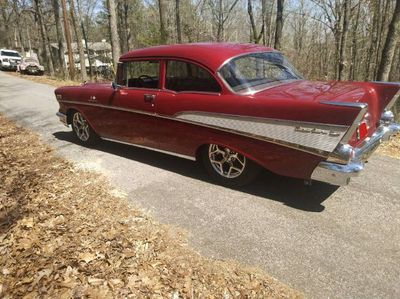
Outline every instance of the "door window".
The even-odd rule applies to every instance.
[[[171,90],[178,92],[185,91],[210,92],[220,92],[221,89],[218,83],[212,75],[206,70],[194,64],[187,62],[170,60],[166,62],[166,77],[165,88]]]
[[[153,60],[147,60],[145,61],[132,61],[123,63],[123,76],[122,85],[129,87],[142,88],[150,88],[154,89],[158,88],[159,80],[159,61]]]

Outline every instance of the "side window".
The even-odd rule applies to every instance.
[[[151,60],[147,60],[145,61],[132,61],[123,63],[123,74],[122,85],[129,87],[144,88],[158,88],[159,80],[159,61]]]
[[[194,64],[180,61],[169,60],[166,64],[166,77],[165,88],[171,90],[179,92],[182,91],[214,92],[220,92],[221,89],[218,83],[211,75],[208,71]]]

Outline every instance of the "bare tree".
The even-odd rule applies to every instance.
[[[109,27],[111,39],[112,49],[112,54],[113,60],[114,70],[116,70],[120,54],[120,49],[119,36],[117,26],[116,12],[115,1],[113,0],[107,0],[107,4],[109,19]]]
[[[79,54],[80,68],[81,76],[83,81],[87,81],[86,62],[82,41],[83,39],[82,36],[82,31],[76,17],[75,5],[74,0],[69,0],[70,8],[70,13],[73,26],[75,34],[76,42]]]
[[[121,49],[123,53],[128,51],[129,49],[129,42],[130,38],[129,23],[128,19],[129,13],[129,1],[127,0],[122,0],[117,2],[117,4],[118,20],[117,18],[118,25]]]
[[[340,41],[339,48],[338,63],[337,78],[338,80],[342,80],[344,67],[345,67],[345,53],[347,38],[348,27],[350,8],[350,0],[344,0],[343,7],[343,21],[341,31]]]
[[[178,43],[182,43],[182,36],[181,25],[180,8],[180,0],[176,0],[175,3],[176,22],[177,39]]]
[[[265,12],[266,12],[265,8],[265,4],[266,0],[262,0],[262,17],[261,15],[262,22],[261,29],[259,33],[258,32],[256,26],[256,24],[253,12],[252,0],[248,0],[247,4],[247,9],[250,21],[252,34],[252,41],[257,44],[259,43],[261,39],[264,35],[265,25]]]
[[[167,9],[167,4],[166,0],[158,0],[159,8],[160,29],[160,42],[161,44],[165,44],[168,43],[168,35],[166,19],[164,14],[166,13]]]
[[[54,76],[54,68],[52,59],[51,54],[51,49],[49,44],[48,41],[47,31],[44,24],[42,12],[40,2],[40,0],[34,0],[35,10],[35,11],[37,18],[39,24],[42,41],[42,48],[44,49],[45,59],[46,64],[48,69],[51,76]]]
[[[61,3],[63,15],[64,29],[66,40],[68,56],[69,68],[69,75],[72,81],[73,79],[74,81],[75,73],[74,60],[73,55],[73,51],[71,43],[72,42],[68,16],[67,13],[66,0],[61,0]]]
[[[377,75],[377,79],[381,81],[388,81],[392,62],[393,62],[396,48],[396,44],[398,41],[400,33],[400,0],[396,0],[396,4],[392,19],[390,23],[389,28],[384,47],[382,52],[381,61]]]
[[[220,0],[216,1],[212,0],[209,0],[208,3],[211,8],[212,13],[214,21],[215,25],[216,23],[217,31],[216,38],[218,42],[220,42],[224,40],[225,32],[225,25],[229,18],[233,10],[236,6],[238,4],[239,0],[234,0],[234,1],[230,3],[230,5],[225,6],[224,0]]]
[[[54,0],[52,1],[54,14],[57,39],[58,47],[58,63],[60,67],[62,75],[64,78],[68,78],[68,74],[67,67],[65,60],[65,56],[64,37],[62,30],[61,20],[60,15],[60,9],[59,0]]]
[[[13,8],[16,16],[15,18],[16,32],[17,32],[16,36],[20,47],[22,56],[25,56],[24,41],[23,43],[22,28],[20,23],[21,17],[21,12],[18,6],[18,2],[19,1],[15,0],[13,2]]]
[[[275,35],[274,48],[280,50],[282,46],[281,44],[282,40],[283,22],[283,14],[284,4],[284,0],[277,0],[277,7],[276,24]]]

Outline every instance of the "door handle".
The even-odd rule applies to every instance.
[[[88,101],[93,103],[97,103],[97,101],[96,96],[90,96],[89,100]]]
[[[144,94],[144,101],[149,103],[154,102],[154,101],[156,97],[156,95],[152,94]]]

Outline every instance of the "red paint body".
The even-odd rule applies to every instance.
[[[273,172],[282,175],[308,179],[315,167],[325,158],[294,149],[256,139],[201,126],[177,121],[167,118],[184,111],[198,111],[276,119],[351,126],[359,111],[355,108],[322,104],[322,100],[340,102],[364,102],[368,104],[371,125],[368,131],[368,137],[372,134],[384,108],[399,89],[398,85],[386,85],[367,82],[326,82],[299,80],[269,88],[251,95],[241,95],[231,92],[224,84],[217,74],[218,68],[228,59],[245,53],[274,51],[272,49],[254,45],[222,44],[191,44],[154,47],[130,52],[120,58],[120,62],[145,59],[160,59],[160,79],[158,89],[130,88],[113,89],[110,84],[87,84],[80,86],[58,88],[55,93],[62,96],[60,111],[66,114],[75,109],[81,112],[100,136],[190,156],[195,156],[201,145],[213,143],[223,145],[241,153]],[[198,64],[209,70],[221,86],[221,93],[173,92],[164,88],[165,62],[169,59],[177,59]],[[143,100],[145,94],[155,95],[154,103],[150,103]],[[98,106],[87,105],[92,96],[96,97]],[[355,147],[360,142],[354,136],[349,143]],[[113,109],[113,107],[136,110],[144,113]],[[74,101],[74,103],[64,103],[64,101]]]

